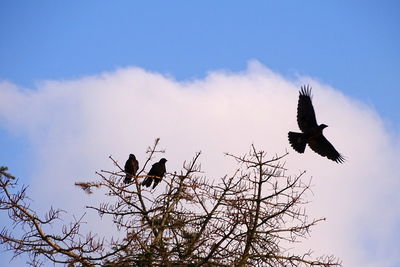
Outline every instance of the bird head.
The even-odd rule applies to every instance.
[[[161,163],[164,163],[168,161],[164,158],[163,158],[162,159],[161,158],[159,162]]]
[[[136,158],[134,154],[131,154],[130,153],[129,158],[136,159]]]
[[[327,127],[328,127],[328,125],[322,124],[321,125],[320,123],[319,128],[322,130]]]

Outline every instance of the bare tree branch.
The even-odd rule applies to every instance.
[[[44,218],[40,218],[29,207],[25,186],[13,194],[18,182],[4,167],[0,168],[0,210],[7,211],[14,227],[19,226],[23,229],[21,237],[6,228],[0,232],[0,243],[17,255],[29,254],[32,266],[39,266],[46,260],[71,266],[150,266],[154,265],[173,266],[249,266],[340,266],[340,261],[333,256],[312,257],[312,252],[294,253],[289,249],[309,236],[311,228],[326,219],[322,218],[309,219],[305,210],[311,179],[304,181],[304,172],[294,176],[286,175],[287,169],[283,161],[288,154],[269,156],[264,151],[258,151],[253,144],[249,152],[243,156],[225,154],[239,164],[237,169],[219,179],[208,179],[201,170],[200,159],[201,153],[196,153],[191,161],[183,163],[182,170],[165,174],[162,184],[164,188],[161,194],[141,187],[141,179],[147,177],[145,170],[156,154],[165,152],[158,148],[159,138],[147,151],[148,155],[141,169],[133,179],[133,183],[128,185],[121,183],[125,173],[115,158],[109,157],[115,166],[115,170],[102,170],[96,173],[98,180],[93,182],[80,182],[74,183],[88,193],[104,192],[96,189],[105,189],[110,200],[95,206],[87,206],[88,210],[97,212],[99,216],[111,216],[114,227],[127,234],[122,240],[106,240],[90,232],[84,236],[80,231],[84,216],[63,227],[61,233],[48,233],[46,226],[60,221],[62,211],[51,208]]]

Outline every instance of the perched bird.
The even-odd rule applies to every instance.
[[[297,119],[298,125],[302,133],[290,132],[288,134],[289,141],[292,147],[299,153],[303,153],[307,143],[311,149],[320,155],[338,163],[344,163],[344,158],[323,135],[323,129],[327,127],[327,125],[323,124],[318,125],[317,123],[315,114],[311,99],[311,87],[302,86],[299,95],[297,114]]]
[[[134,154],[130,154],[128,159],[125,164],[124,169],[124,170],[126,174],[124,181],[125,185],[126,184],[130,183],[133,176],[136,176],[136,172],[137,172],[139,168],[139,164]]]
[[[150,187],[154,179],[153,188],[154,189],[161,180],[163,177],[166,171],[165,163],[168,161],[164,158],[163,157],[160,161],[152,165],[152,166],[145,179],[141,184],[147,187]]]

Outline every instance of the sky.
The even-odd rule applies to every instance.
[[[167,152],[168,168],[177,169],[198,150],[204,151],[203,165],[212,177],[222,176],[232,166],[222,152],[245,154],[252,143],[273,154],[289,150],[293,174],[306,169],[315,185],[309,210],[313,215],[327,217],[327,221],[317,228],[308,242],[314,250],[340,257],[347,266],[399,266],[400,213],[393,209],[400,201],[395,191],[400,179],[396,169],[398,165],[400,118],[395,102],[400,96],[397,80],[400,75],[400,36],[399,19],[400,4],[396,1],[226,1],[168,1],[135,2],[131,1],[71,1],[67,3],[52,1],[1,1],[0,6],[0,164],[8,166],[11,172],[30,187],[35,206],[43,211],[51,204],[79,214],[86,201],[97,202],[101,197],[89,198],[75,189],[72,182],[92,176],[96,170],[112,167],[107,157],[111,154],[123,162],[132,151],[143,160],[145,148],[158,136]],[[313,86],[313,99],[319,122],[329,125],[325,132],[334,145],[349,161],[339,166],[309,151],[302,155],[295,154],[286,141],[287,130],[297,130],[295,117],[298,90],[305,82]],[[24,259],[18,259],[10,263],[18,266]],[[9,261],[1,256],[0,264]]]

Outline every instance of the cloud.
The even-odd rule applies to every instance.
[[[371,108],[310,77],[302,77],[292,80],[273,72],[254,60],[244,72],[212,71],[203,80],[177,81],[170,77],[136,68],[127,68],[70,81],[43,81],[34,89],[25,89],[6,82],[0,83],[0,120],[6,129],[26,136],[32,144],[35,157],[30,182],[30,191],[36,207],[44,210],[51,205],[82,215],[83,206],[101,201],[101,196],[87,196],[73,186],[73,182],[93,177],[96,170],[113,168],[107,157],[111,154],[123,163],[132,151],[140,159],[144,159],[147,146],[152,144],[156,137],[161,137],[162,147],[166,148],[167,170],[179,170],[184,160],[190,159],[196,151],[202,151],[202,168],[210,177],[217,178],[232,172],[233,162],[223,156],[223,151],[243,155],[252,143],[273,155],[290,151],[286,164],[293,175],[307,169],[307,175],[313,177],[313,194],[308,210],[314,217],[326,217],[327,221],[315,227],[310,239],[305,242],[304,249],[313,248],[316,254],[334,254],[342,259],[345,266],[393,266],[400,263],[398,238],[400,218],[398,209],[400,198],[396,192],[400,179],[397,169],[399,149],[393,133],[389,133],[385,128],[383,119]],[[307,149],[304,155],[297,154],[288,146],[287,135],[288,130],[297,130],[296,117],[298,91],[302,83],[309,83],[313,88],[313,100],[318,122],[329,124],[324,134],[347,159],[346,164],[340,165],[319,156]],[[95,214],[89,214],[89,219],[97,218]]]

